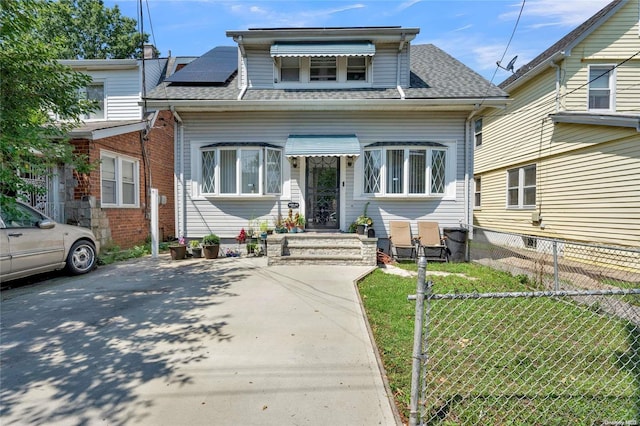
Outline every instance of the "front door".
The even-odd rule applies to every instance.
[[[307,228],[312,229],[339,229],[339,196],[340,192],[339,181],[339,157],[307,157],[306,162],[306,204]]]

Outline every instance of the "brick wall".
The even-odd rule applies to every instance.
[[[148,208],[150,187],[157,188],[160,195],[166,197],[167,202],[159,207],[159,221],[160,237],[164,239],[175,234],[174,207],[174,180],[173,171],[174,157],[173,153],[174,121],[170,111],[162,111],[144,141],[141,141],[142,132],[133,132],[96,140],[73,140],[75,152],[87,155],[90,161],[96,167],[86,176],[74,172],[74,181],[73,200],[96,199],[93,208],[87,202],[87,208],[99,209],[101,211],[89,213],[87,217],[102,218],[98,223],[92,223],[91,227],[97,236],[107,236],[111,241],[101,241],[102,246],[116,245],[122,248],[128,248],[141,243],[150,235],[149,226],[150,208]],[[140,165],[139,199],[141,205],[136,208],[101,208],[100,156],[103,150],[138,160]],[[143,145],[147,155],[143,156]],[[151,186],[147,185],[151,179]]]

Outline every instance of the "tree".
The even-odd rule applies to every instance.
[[[71,165],[80,171],[87,170],[88,165],[86,159],[73,155],[72,147],[65,139],[67,132],[79,123],[79,117],[91,111],[94,106],[78,97],[79,90],[87,85],[91,79],[60,64],[56,59],[55,51],[42,38],[44,21],[40,17],[51,12],[49,3],[33,0],[0,0],[0,204],[4,207],[12,202],[16,194],[39,192],[44,190],[26,182],[20,176],[32,175],[39,176],[50,175],[53,168],[62,163]]]
[[[40,19],[48,24],[43,29],[42,36],[56,47],[58,59],[112,59],[141,58],[142,54],[141,46],[148,41],[150,35],[137,32],[137,21],[132,18],[122,16],[119,8],[116,4],[113,8],[104,7],[102,0],[60,0],[49,3],[51,7],[46,8]]]

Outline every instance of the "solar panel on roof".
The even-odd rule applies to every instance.
[[[172,75],[166,81],[174,83],[224,83],[238,70],[237,47],[219,46],[206,53]]]

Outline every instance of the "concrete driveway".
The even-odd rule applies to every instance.
[[[158,261],[147,258],[103,267],[85,276],[53,278],[35,285],[2,291],[0,358],[0,424],[5,425],[396,425],[398,420],[384,386],[353,282],[368,271],[368,267],[323,267],[317,266],[267,267],[265,258],[239,258],[172,261],[163,255]]]

